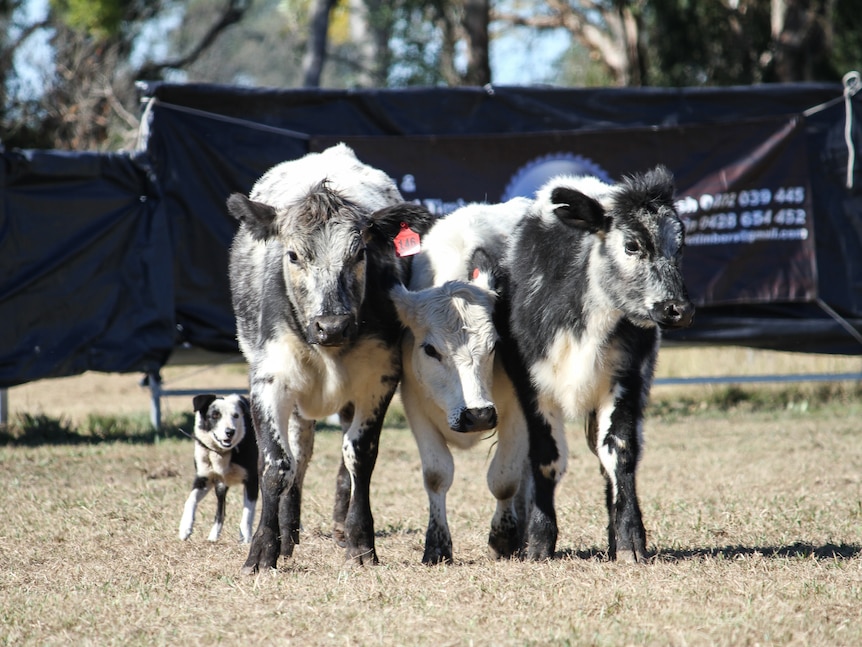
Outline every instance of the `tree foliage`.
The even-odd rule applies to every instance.
[[[437,0],[46,0],[47,13],[37,16],[31,10],[35,0],[0,0],[0,142],[6,146],[93,150],[115,149],[130,145],[138,126],[136,80],[161,80],[273,86],[396,87],[415,85],[483,85],[493,81],[489,53],[512,29],[527,30],[540,41],[542,33],[564,30],[572,42],[552,76],[534,80],[567,85],[724,85],[783,81],[836,80],[862,62],[862,15],[855,0]],[[39,67],[33,54],[38,52],[49,62]]]
[[[836,80],[862,61],[862,14],[858,9],[858,0],[649,0],[549,0],[543,3],[513,1],[500,3],[491,16],[504,24],[525,26],[539,30],[563,28],[570,31],[574,52],[560,62],[583,61],[584,53],[603,73],[577,65],[584,76],[575,77],[564,69],[560,79],[573,83],[588,81],[587,77],[607,79],[614,85],[720,85],[817,80]]]
[[[58,18],[64,25],[77,32],[91,35],[101,39],[105,39],[117,34],[131,7],[134,3],[128,0],[51,0],[50,4]]]
[[[241,19],[248,6],[247,0],[221,0],[215,8],[212,2],[205,30],[198,40],[183,51],[174,51],[159,61],[147,55],[135,63],[136,47],[148,30],[158,29],[172,12],[186,5],[178,0],[51,0],[45,17],[29,24],[22,22],[26,2],[4,2],[2,32],[9,55],[4,57],[1,71],[6,102],[0,133],[4,145],[86,150],[102,150],[128,146],[138,124],[135,82],[140,79],[160,79],[170,71],[190,65],[217,40],[219,34]],[[28,39],[38,34],[45,36],[43,48],[49,50],[53,65],[46,69],[30,69],[29,74],[38,76],[39,92],[26,91],[20,81],[20,62],[14,55],[24,47]]]

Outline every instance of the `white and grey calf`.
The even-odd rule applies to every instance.
[[[437,222],[423,239],[422,252],[415,257],[409,291],[398,285],[392,295],[400,317],[408,329],[403,344],[402,401],[422,459],[423,479],[429,502],[429,516],[423,560],[426,564],[453,561],[452,539],[447,519],[446,498],[455,474],[451,447],[467,449],[494,438],[495,449],[487,474],[487,485],[497,501],[488,540],[489,554],[492,558],[510,557],[522,547],[529,494],[526,429],[513,388],[501,365],[495,361],[496,330],[492,321],[496,296],[493,273],[485,250],[478,248],[479,242],[499,254],[515,221],[520,217],[526,202],[518,201],[501,206],[470,205]],[[498,216],[483,228],[471,227],[471,215],[480,208]]]
[[[179,528],[179,538],[186,541],[193,531],[197,507],[209,491],[214,488],[217,500],[215,520],[208,537],[208,541],[218,541],[224,524],[227,492],[230,486],[244,485],[242,518],[240,524],[240,540],[245,543],[251,542],[252,527],[258,495],[258,450],[252,425],[248,400],[243,396],[235,394],[223,398],[212,394],[201,394],[193,398],[195,421],[193,436],[195,443],[194,459],[195,473],[191,492],[186,501]]]
[[[261,457],[262,512],[243,571],[249,573],[276,567],[279,556],[290,556],[299,539],[302,482],[312,453],[314,420],[339,413],[344,431],[334,513],[334,536],[346,549],[347,558],[362,563],[377,563],[369,490],[384,415],[401,376],[400,345],[402,329],[388,292],[406,279],[410,260],[397,257],[394,241],[404,224],[421,236],[430,225],[431,217],[425,209],[403,203],[394,182],[384,173],[360,162],[346,145],[341,145],[275,166],[259,179],[248,197],[236,193],[228,199],[228,210],[241,223],[230,252],[230,281],[240,347],[250,367],[252,413]]]
[[[644,174],[632,175],[613,187],[591,177],[556,177],[539,190],[533,205],[514,231],[504,263],[506,282],[498,308],[497,325],[501,340],[498,350],[514,383],[527,420],[534,487],[534,504],[528,529],[527,555],[536,560],[554,556],[558,532],[554,499],[555,487],[567,467],[564,420],[585,417],[588,445],[598,457],[605,479],[610,557],[642,562],[646,554],[645,531],[636,491],[636,471],[643,447],[643,420],[660,341],[660,329],[689,326],[695,310],[688,297],[680,270],[685,230],[674,208],[672,175],[659,166]]]

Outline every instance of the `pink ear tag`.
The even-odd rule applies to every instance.
[[[471,280],[475,280],[479,277],[480,273],[480,269],[477,267],[473,269],[472,273]]]
[[[404,222],[402,222],[400,231],[394,239],[394,244],[396,249],[396,253],[400,258],[417,254],[421,250],[420,236],[414,231]]]

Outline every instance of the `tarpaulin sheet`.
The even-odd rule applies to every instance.
[[[77,374],[89,370],[108,372],[150,371],[163,365],[174,345],[170,241],[165,213],[161,208],[155,184],[142,158],[118,154],[68,153],[47,151],[3,152],[0,177],[0,388],[42,378]]]
[[[248,192],[256,179],[268,168],[284,160],[301,156],[307,151],[307,140],[282,131],[227,122],[211,113],[190,112],[156,105],[151,108],[151,135],[148,140],[147,154],[158,176],[173,243],[172,262],[178,344],[187,344],[215,352],[238,352],[228,279],[228,251],[238,223],[228,215],[225,205],[228,196],[235,191]]]
[[[845,186],[848,165],[843,88],[835,84],[788,84],[749,87],[664,89],[430,88],[387,90],[281,90],[202,85],[150,84],[141,87],[145,106],[141,151],[133,154],[66,153],[54,151],[2,152],[0,213],[0,387],[87,371],[157,371],[179,345],[230,353],[237,349],[227,274],[228,250],[237,225],[227,214],[224,201],[232,191],[248,192],[257,178],[275,164],[343,139],[355,147],[361,158],[391,173],[408,199],[421,200],[441,214],[473,199],[493,201],[532,191],[549,172],[589,172],[611,181],[661,162],[675,173],[680,211],[689,235],[683,270],[699,309],[693,327],[667,336],[684,342],[745,345],[788,350],[860,354],[862,347],[844,326],[862,327],[862,163],[856,164],[853,189]],[[853,123],[850,139],[858,152],[862,129]],[[862,96],[852,98],[855,115],[862,115]]]
[[[161,177],[170,169],[173,217],[206,219],[196,235],[213,227],[214,211],[230,190],[249,190],[254,179],[274,163],[338,141],[349,141],[367,162],[380,166],[396,178],[407,198],[423,200],[442,214],[469,200],[497,200],[528,186],[555,161],[557,170],[604,173],[610,181],[658,162],[668,165],[676,176],[681,209],[690,237],[683,268],[699,308],[694,328],[670,335],[688,340],[858,354],[862,347],[843,327],[862,318],[862,207],[859,190],[844,187],[848,155],[843,136],[845,114],[841,86],[834,84],[786,84],[749,87],[668,89],[426,88],[392,90],[275,90],[203,85],[151,84],[142,93],[152,102],[147,148]],[[230,318],[186,316],[206,306],[197,283],[178,268],[177,286],[186,342],[214,349],[229,338]],[[185,244],[189,266],[221,268],[210,239],[207,245]],[[179,169],[175,159],[194,157],[176,152],[183,138],[198,139],[197,150],[210,159],[191,159]],[[213,181],[212,165],[238,180],[210,198]],[[208,292],[225,307],[228,302],[226,287],[215,277]],[[838,323],[816,304],[822,300],[846,320]],[[861,98],[855,97],[856,114],[862,114]],[[856,187],[862,182],[862,169],[856,169]],[[858,127],[853,130],[857,148],[861,140]],[[730,325],[744,317],[745,326]]]
[[[663,163],[675,174],[679,209],[688,232],[684,274],[691,296],[698,306],[737,303],[808,302],[816,298],[815,256],[806,150],[802,118],[792,116],[734,122],[720,129],[702,125],[509,135],[364,137],[313,137],[310,148],[318,152],[342,140],[352,147],[360,158],[395,178],[405,199],[421,202],[442,215],[470,201],[504,201],[516,196],[532,197],[540,186],[557,173],[592,174],[613,183],[627,174]]]

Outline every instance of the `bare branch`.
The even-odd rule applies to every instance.
[[[554,15],[542,15],[524,16],[517,14],[496,11],[492,9],[491,16],[491,20],[502,22],[515,26],[523,26],[540,29],[550,29],[554,28],[565,27],[564,23],[560,16]]]
[[[160,62],[146,62],[138,69],[136,77],[145,79],[154,77],[166,69],[182,69],[194,63],[213,43],[222,32],[232,25],[240,21],[251,4],[246,0],[228,0],[218,19],[203,36],[196,46],[184,55],[173,59]]]
[[[21,32],[16,39],[12,40],[2,51],[4,58],[14,51],[35,32],[41,29],[47,28],[51,26],[51,24],[48,20],[44,20],[26,26],[22,28]]]
[[[512,25],[525,26],[540,29],[565,28],[577,42],[590,52],[598,56],[620,85],[626,84],[632,77],[630,54],[631,44],[637,40],[636,27],[628,17],[602,4],[584,1],[577,7],[570,3],[562,0],[546,0],[551,13],[547,14],[528,16],[495,12],[492,19],[507,22]],[[600,13],[607,30],[602,29],[588,19],[586,11]]]

